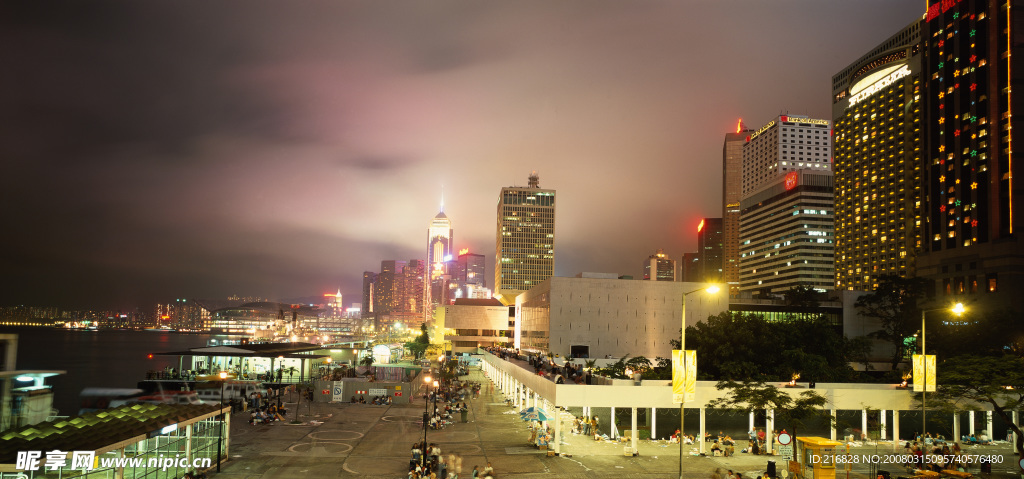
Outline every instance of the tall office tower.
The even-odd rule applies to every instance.
[[[805,116],[789,115],[780,115],[750,135],[743,147],[741,199],[747,197],[766,183],[773,183],[790,172],[806,168],[824,171],[831,171],[831,151],[830,124],[828,120],[812,119]]]
[[[479,292],[487,289],[485,270],[485,259],[484,255],[470,253],[468,249],[459,250],[459,254],[454,263],[453,286],[452,299],[479,297]],[[487,297],[491,297],[488,293]]]
[[[540,189],[538,176],[535,171],[529,177],[527,187],[502,187],[497,208],[496,256],[495,273],[495,292],[505,305],[514,304],[515,296],[553,275],[555,255],[555,190]]]
[[[922,214],[924,218],[923,253],[917,259],[918,275],[933,280],[938,295],[969,295],[979,300],[978,307],[991,308],[1011,307],[1024,312],[1024,246],[1021,239],[1021,200],[1024,196],[1020,182],[1014,182],[1014,144],[1019,143],[1013,132],[1024,131],[1024,115],[1013,115],[1023,98],[1011,85],[1021,85],[1024,73],[1016,64],[1024,49],[1018,30],[1024,20],[1024,11],[1018,1],[993,1],[929,0],[923,28],[924,129],[927,133],[921,156],[925,162]]]
[[[754,130],[748,130],[741,120],[737,124],[736,132],[726,134],[723,146],[723,169],[722,230],[723,234],[722,279],[729,287],[729,295],[736,295],[739,290],[739,208],[742,195],[742,153],[747,137],[753,134]]]
[[[424,321],[430,321],[436,308],[439,304],[449,304],[448,285],[451,273],[450,263],[453,258],[453,231],[450,221],[443,211],[443,197],[439,213],[432,219],[428,229],[427,266],[429,273],[424,288],[424,300],[429,307],[424,308]]]
[[[698,253],[694,252],[689,253],[684,253],[679,266],[680,275],[679,276],[679,281],[684,282],[701,282],[700,277],[700,270]]]
[[[722,229],[723,223],[723,218],[703,218],[698,226],[697,239],[699,274],[700,282],[721,282],[723,275],[724,238]]]
[[[676,263],[664,253],[662,249],[658,249],[656,253],[650,256],[644,261],[643,268],[643,280],[662,281],[675,281],[677,276],[676,271]]]
[[[796,286],[805,286],[822,291],[834,289],[833,177],[831,172],[824,169],[803,169],[789,172],[784,176],[764,185],[741,201],[740,241],[741,245],[740,276],[740,291],[755,293],[759,296],[772,296],[781,294]]]
[[[923,135],[921,128],[921,76],[920,19],[915,21],[833,76],[833,98],[835,205],[835,264],[837,289],[874,290],[880,275],[914,276],[916,252],[921,246],[921,151]]]
[[[377,273],[368,271],[364,271],[363,275],[361,303],[361,319],[364,320],[362,326],[364,327],[372,325],[375,311],[374,307],[376,304],[375,293],[377,278]]]
[[[387,317],[395,308],[394,304],[396,297],[395,293],[397,288],[396,280],[401,272],[405,265],[405,261],[387,260],[381,261],[381,270],[377,275],[373,287],[374,292],[372,306],[375,330],[379,332],[387,321]]]
[[[425,286],[427,279],[427,269],[424,261],[414,259],[405,263],[399,275],[396,274],[394,306],[391,313],[391,321],[401,323],[403,327],[416,328],[424,321],[424,312],[426,305],[424,300]]]

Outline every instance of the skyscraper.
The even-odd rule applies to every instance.
[[[786,176],[789,172],[806,168],[825,171],[831,171],[831,134],[829,121],[794,115],[781,115],[748,136],[743,147],[741,198],[749,195],[766,183],[775,183],[777,179]]]
[[[424,320],[429,322],[437,305],[448,303],[448,284],[451,278],[451,262],[453,258],[453,231],[450,221],[444,212],[443,197],[439,213],[432,219],[428,228],[427,267],[429,272],[424,287],[424,301],[428,306],[424,308]]]
[[[987,306],[1024,308],[1024,246],[1021,239],[1021,199],[1024,195],[1020,182],[1014,182],[1014,144],[1018,143],[1015,132],[1024,130],[1024,114],[1017,107],[1024,97],[1010,87],[1024,80],[1024,74],[1015,64],[1024,52],[1017,30],[1024,20],[1024,11],[1017,2],[993,1],[929,0],[922,33],[924,52],[922,77],[925,84],[923,100],[925,143],[922,149],[924,186],[922,198],[923,234],[923,254],[917,258],[918,275],[933,280],[939,295],[971,295]]]
[[[717,283],[722,281],[723,269],[723,257],[724,251],[722,227],[723,223],[723,218],[703,218],[698,226],[697,237],[697,264],[700,269],[699,276],[699,281]]]
[[[470,253],[468,249],[460,250],[454,264],[454,272],[452,276],[452,298],[468,298],[491,297],[490,294],[483,294],[487,289],[485,270],[485,255]]]
[[[740,203],[742,196],[742,181],[743,147],[746,142],[746,138],[755,132],[746,128],[740,119],[735,133],[727,133],[723,146],[723,177],[722,222],[723,244],[722,267],[722,280],[728,284],[730,296],[737,294],[739,289],[739,239]]]
[[[916,252],[922,247],[921,230],[922,172],[921,149],[923,142],[921,103],[921,20],[916,20],[834,75],[833,80],[833,97],[835,205],[835,264],[837,289],[874,290],[880,275],[914,276]]]
[[[529,176],[528,187],[502,187],[497,208],[496,256],[495,273],[495,292],[505,304],[514,304],[514,297],[553,275],[555,255],[555,190],[540,189],[538,176],[535,171]]]
[[[790,172],[744,197],[741,203],[740,241],[741,245],[740,274],[740,291],[755,293],[761,296],[771,296],[781,294],[796,286],[804,286],[822,291],[834,289],[833,177],[829,170],[802,169]]]
[[[665,254],[662,249],[658,249],[656,253],[650,256],[644,261],[643,268],[643,280],[662,281],[675,281],[677,276],[676,271],[676,262]]]

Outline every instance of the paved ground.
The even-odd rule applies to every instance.
[[[421,419],[424,405],[421,400],[411,405],[380,406],[351,404],[316,404],[309,410],[303,402],[299,419],[322,421],[320,425],[248,425],[246,413],[234,415],[231,430],[230,461],[223,465],[217,479],[290,479],[304,477],[329,478],[406,478],[412,443],[424,440]],[[491,463],[498,478],[521,477],[596,478],[678,478],[678,446],[641,440],[638,457],[623,456],[623,445],[597,442],[582,436],[567,435],[563,441],[563,452],[572,456],[549,457],[543,452],[527,446],[528,430],[517,414],[504,414],[511,411],[500,392],[489,393],[488,382],[481,371],[472,371],[468,379],[484,385],[480,399],[466,400],[470,408],[469,422],[455,424],[441,431],[427,431],[427,441],[439,444],[444,454],[459,454],[463,460],[462,477],[469,477],[473,466]],[[769,457],[740,454],[729,458],[684,456],[684,477],[707,479],[715,468],[731,469],[752,478],[764,473]],[[1011,477],[1010,472],[1016,470],[1016,457],[1008,454],[1006,464],[994,468],[994,477]],[[973,454],[1009,453],[1009,447],[990,446],[982,449],[967,451]],[[858,466],[850,477],[863,478],[872,471]],[[855,449],[855,454],[873,454],[877,447],[873,445]],[[900,467],[888,467],[894,476],[905,474]],[[877,449],[891,449],[891,445],[882,444]]]

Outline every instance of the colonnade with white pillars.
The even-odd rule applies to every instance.
[[[532,390],[510,373],[505,371],[486,361],[481,361],[482,367],[492,381],[517,410],[542,404],[547,412],[556,417],[559,413],[551,398],[543,397],[536,391]],[[900,440],[900,410],[914,411],[906,406],[901,409],[874,410],[878,413],[878,440],[891,440],[893,451],[899,451],[902,447]],[[962,436],[976,435],[976,411],[967,411],[968,425],[966,433],[962,432],[961,421],[962,413],[954,414],[952,423],[954,440],[959,441]],[[701,454],[706,453],[706,443],[703,439],[707,431],[706,409],[702,407],[693,407],[699,411],[699,422],[696,446]],[[626,405],[630,410],[631,419],[629,429],[630,443],[635,452],[639,438],[638,423],[638,412],[640,408]],[[766,444],[774,444],[773,432],[776,428],[774,420],[774,410],[765,410],[764,428],[766,435]],[[563,431],[561,420],[555,420],[554,429],[553,448],[556,453],[561,453],[561,442]],[[985,414],[983,430],[990,440],[994,440],[993,411],[981,411]],[[611,419],[610,424],[601,424],[603,430],[613,437],[619,436],[615,419],[615,407],[610,407]],[[652,437],[657,437],[657,408],[651,406],[649,423]],[[870,410],[860,408],[860,431],[868,431]],[[829,410],[833,419],[829,434],[833,440],[840,440],[834,423],[839,409],[834,408]],[[758,426],[755,414],[751,412],[748,416],[748,430],[755,430]],[[593,406],[581,406],[583,416],[590,417],[595,416]],[[546,383],[534,382],[530,383],[539,388],[544,388]],[[1013,422],[1019,421],[1018,412],[1012,412]],[[531,382],[530,375],[519,375],[524,381]],[[840,408],[846,412],[850,409]],[[1016,441],[1015,435],[1011,440]]]

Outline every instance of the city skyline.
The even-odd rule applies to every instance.
[[[422,224],[436,213],[435,192],[444,185],[447,213],[459,223],[460,238],[453,247],[487,255],[495,239],[493,195],[503,186],[524,186],[526,174],[537,169],[547,187],[559,190],[559,252],[555,276],[598,270],[639,276],[638,260],[660,247],[675,260],[696,247],[692,232],[701,218],[721,215],[721,139],[741,119],[752,127],[787,112],[829,119],[831,75],[924,12],[921,2],[866,1],[854,4],[721,2],[670,4],[584,3],[471,5],[460,2],[414,6],[311,4],[299,11],[259,3],[208,5],[201,23],[185,5],[110,3],[86,14],[33,5],[8,6],[0,22],[8,48],[0,56],[15,74],[3,77],[0,154],[10,166],[0,183],[4,216],[11,229],[5,240],[0,304],[115,307],[154,303],[175,297],[222,297],[235,292],[272,298],[300,297],[335,291],[357,298],[362,272],[375,270],[382,260],[422,256]],[[597,211],[613,221],[591,221]],[[760,47],[767,41],[777,46],[766,53]]]

